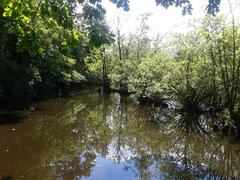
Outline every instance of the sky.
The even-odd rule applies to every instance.
[[[114,32],[115,28],[116,30],[117,18],[119,18],[121,23],[121,32],[124,34],[128,34],[135,31],[138,25],[137,19],[139,18],[141,14],[148,12],[152,14],[149,18],[148,23],[150,28],[149,35],[153,36],[159,33],[162,34],[169,32],[185,32],[188,28],[188,24],[193,18],[197,19],[206,16],[206,6],[209,0],[192,0],[191,2],[193,6],[193,10],[192,15],[187,15],[183,16],[180,8],[170,7],[166,9],[160,6],[156,6],[155,0],[130,0],[130,11],[126,12],[121,9],[119,9],[112,3],[108,0],[102,0],[102,3],[107,12],[106,15],[106,19],[109,25]],[[220,9],[220,13],[229,16],[229,5],[228,0],[222,0]],[[238,0],[231,0],[232,8],[235,15],[239,17],[240,12],[239,8],[239,4]]]

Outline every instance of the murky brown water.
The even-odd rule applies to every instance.
[[[86,179],[102,180],[149,179],[217,179],[231,177],[235,179],[239,178],[240,168],[240,145],[232,140],[212,133],[207,119],[177,115],[174,120],[168,117],[172,112],[152,108],[137,106],[128,99],[115,94],[108,96],[102,96],[97,93],[89,91],[84,91],[74,97],[51,99],[38,103],[35,111],[23,112],[1,112],[0,119],[0,179],[11,179],[42,180],[55,179],[59,180]]]

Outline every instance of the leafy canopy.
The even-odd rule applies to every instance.
[[[159,5],[165,8],[167,8],[171,6],[174,6],[182,8],[182,11],[183,15],[190,14],[192,13],[192,5],[191,0],[155,0],[157,6],[158,5]],[[221,0],[209,0],[208,3],[207,7],[207,11],[210,15],[211,14],[215,15],[214,14],[219,11],[219,7],[221,2]],[[117,5],[117,7],[122,8],[126,11],[127,11],[130,9],[129,6],[129,0],[109,0],[111,1]]]

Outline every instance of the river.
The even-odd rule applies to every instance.
[[[48,99],[38,102],[32,110],[0,112],[0,178],[7,180],[15,179],[44,180],[52,179],[61,180],[89,179],[96,180],[169,179],[223,179],[227,178],[240,179],[240,144],[232,138],[214,133],[211,126],[213,119],[205,116],[198,117],[178,114],[171,110],[137,105],[134,98],[121,97],[117,94],[101,95],[94,91],[84,90],[69,97]]]

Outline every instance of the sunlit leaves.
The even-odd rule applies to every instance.
[[[1,7],[1,15],[3,18],[3,25],[5,32],[7,35],[4,40],[6,42],[12,37],[14,37],[11,45],[4,47],[6,49],[3,56],[9,56],[9,62],[18,66],[25,65],[25,70],[29,73],[27,81],[31,82],[31,84],[38,83],[40,82],[50,87],[54,87],[58,83],[72,83],[70,82],[78,83],[85,79],[80,71],[78,59],[84,59],[78,56],[79,55],[83,56],[85,52],[84,46],[88,46],[87,42],[86,32],[78,27],[74,24],[75,14],[73,6],[75,6],[78,1],[65,1],[59,0],[55,1],[41,0],[32,0],[28,1],[18,0],[7,0],[0,3]],[[5,70],[0,69],[3,73]],[[79,54],[75,52],[80,51]],[[82,63],[81,66],[85,66]]]
[[[77,33],[75,32],[74,31],[73,36],[75,40],[79,40],[79,37]]]

